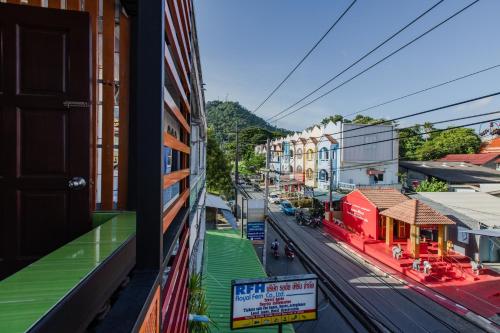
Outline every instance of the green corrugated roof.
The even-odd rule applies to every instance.
[[[241,238],[240,234],[233,230],[210,230],[206,232],[205,245],[203,275],[203,284],[206,294],[209,314],[212,320],[216,323],[217,327],[212,329],[213,332],[238,332],[230,330],[231,283],[231,280],[236,279],[266,277],[265,272],[258,258],[251,241]],[[237,330],[243,332],[277,332],[277,327],[268,326],[266,327],[252,328]],[[285,325],[283,332],[294,332],[292,325]]]
[[[27,331],[81,282],[95,270],[127,240],[135,234],[136,213],[124,212],[116,215],[108,221],[47,255],[0,282],[0,332],[18,333]]]

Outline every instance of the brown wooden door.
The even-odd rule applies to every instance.
[[[89,175],[90,171],[90,107],[90,43],[89,18],[87,13],[16,5],[0,4],[0,238],[0,279],[52,251],[90,229]],[[82,177],[87,185],[80,189],[69,189],[69,181],[74,177]]]

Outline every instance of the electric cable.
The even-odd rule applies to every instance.
[[[351,3],[337,19],[313,46],[305,55],[296,65],[285,77],[271,92],[253,111],[253,113],[257,112],[274,94],[290,77],[301,65],[309,56],[324,39],[334,28],[347,13],[358,0],[351,1]]]
[[[447,18],[418,36],[381,59],[350,78],[344,81],[338,85],[317,97],[296,109],[289,112],[273,120],[277,121],[284,118],[289,116],[306,107],[314,103],[320,99],[328,95],[337,89],[343,86],[358,77],[375,67],[420,39],[431,32],[447,22],[457,16],[477,3],[480,0],[475,0],[475,1],[464,7]],[[288,108],[278,113],[281,114],[292,107],[288,107]],[[277,116],[278,114],[270,118],[266,120],[268,120],[273,118]]]

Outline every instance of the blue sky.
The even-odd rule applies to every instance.
[[[252,111],[281,80],[349,4],[350,0],[195,0],[200,48],[207,101],[216,99],[237,101]],[[280,121],[276,125],[294,130],[300,130],[334,113],[345,114],[493,65],[500,64],[500,45],[498,41],[500,5],[499,0],[482,0],[471,8],[383,63],[319,101]],[[342,70],[363,54],[437,2],[424,0],[358,0],[351,10],[299,69],[285,84],[256,114],[266,119],[282,110]],[[500,67],[489,72],[366,112],[370,116],[390,118],[494,92],[500,91]],[[325,91],[367,67],[472,1],[458,0],[445,0],[442,4],[392,41],[340,77],[322,91]],[[402,126],[425,121],[435,121],[500,110],[500,97],[401,121]],[[477,119],[488,119],[492,116]]]

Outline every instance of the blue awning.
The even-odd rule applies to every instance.
[[[237,230],[238,228],[236,219],[232,213],[232,212],[228,210],[222,209],[221,211],[224,217],[232,227],[232,228]]]
[[[465,230],[461,232],[472,234],[484,236],[493,237],[500,237],[500,229],[480,229],[476,230]]]

